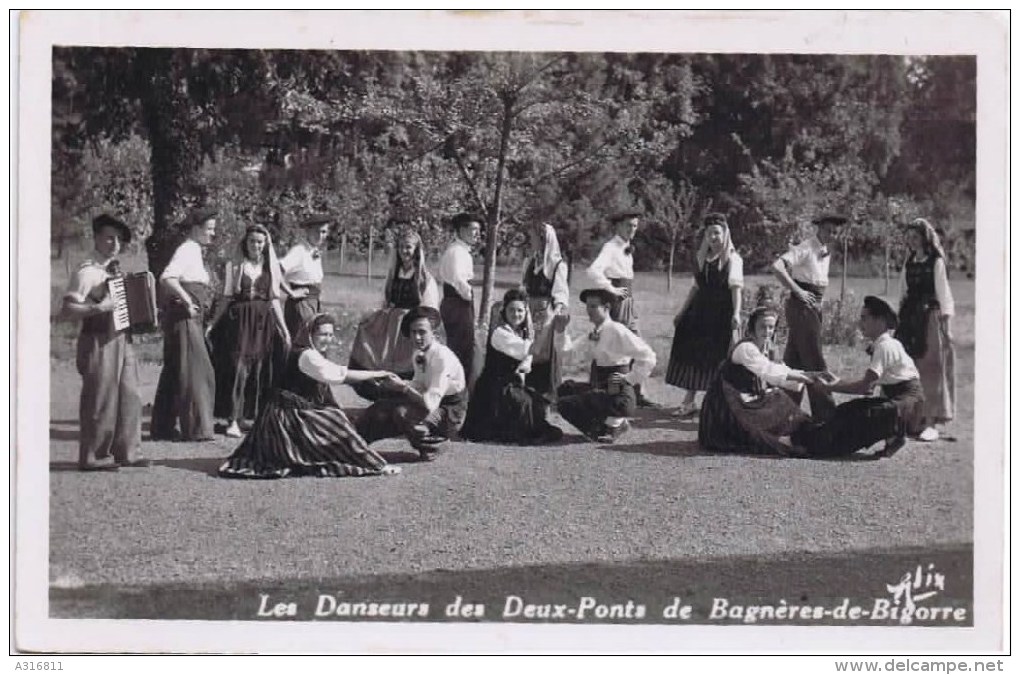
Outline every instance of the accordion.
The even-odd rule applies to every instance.
[[[127,329],[133,332],[142,332],[155,330],[157,326],[156,284],[153,275],[147,271],[109,278],[107,282],[108,292],[116,304],[112,316],[114,330],[118,332]]]

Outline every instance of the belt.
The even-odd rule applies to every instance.
[[[795,279],[794,278],[795,283],[802,288],[819,298],[823,296],[827,287],[826,285],[821,285]]]
[[[304,284],[302,283],[290,283],[291,288],[300,289],[308,289],[308,297],[319,297],[321,293],[321,284],[313,283]]]
[[[633,284],[633,279],[617,278],[609,279],[609,280],[613,287],[620,288],[631,288]]]

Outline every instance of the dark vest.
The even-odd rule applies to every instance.
[[[905,273],[907,288],[907,296],[909,300],[917,302],[923,306],[938,305],[935,287],[935,269],[936,256],[928,256],[921,260],[915,262],[913,253],[905,265]]]
[[[551,279],[545,277],[541,269],[536,270],[536,261],[533,257],[525,271],[523,282],[526,291],[529,297],[544,298],[551,298],[554,280],[559,267],[563,262],[562,260],[558,261],[553,271],[553,278]]]
[[[407,309],[412,309],[418,307],[421,303],[421,296],[417,284],[417,280],[413,277],[406,279],[402,279],[396,274],[391,281],[387,302],[392,303],[396,308]]]
[[[305,349],[292,351],[288,356],[283,377],[280,385],[280,389],[295,395],[316,406],[337,405],[329,385],[318,381],[302,372],[297,364]]]
[[[510,376],[515,372],[521,361],[500,351],[493,346],[491,336],[487,346],[484,365],[484,371],[492,377],[500,379],[504,379]]]
[[[760,379],[745,367],[737,364],[732,361],[732,350],[729,356],[721,367],[721,377],[727,382],[741,393],[750,394],[756,396],[761,396],[765,391]],[[753,340],[746,339],[739,342],[734,348],[746,342],[753,342]]]

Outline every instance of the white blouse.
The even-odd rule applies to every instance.
[[[470,283],[474,276],[473,262],[469,245],[456,237],[446,249],[440,259],[437,271],[438,277],[441,283],[450,284],[464,300],[473,300],[473,295]]]
[[[790,276],[796,281],[824,287],[828,285],[829,279],[829,268],[831,259],[830,250],[819,241],[816,236],[813,236],[793,246],[779,258],[788,263],[790,268]]]
[[[319,250],[312,248],[304,242],[299,242],[292,246],[284,257],[280,259],[279,263],[284,272],[284,279],[289,283],[304,285],[321,284],[324,277],[322,263],[321,250],[318,256],[312,255]]]
[[[446,346],[435,341],[425,353],[425,364],[419,363],[418,355],[422,352],[416,352],[414,366],[414,374],[410,385],[423,396],[427,409],[431,412],[438,408],[442,398],[463,391],[466,387],[466,380],[462,364],[455,354]]]
[[[610,319],[606,319],[603,324],[595,329],[596,342],[592,355],[597,366],[618,366],[632,363],[631,371],[625,375],[625,379],[632,384],[637,385],[643,382],[651,373],[656,363],[656,355],[649,345],[625,326]]]
[[[522,360],[527,356],[530,351],[534,341],[530,339],[523,338],[506,325],[499,325],[492,333],[491,341],[492,347],[505,354],[515,359]]]
[[[177,279],[182,282],[209,284],[210,277],[202,259],[202,252],[200,244],[189,238],[177,247],[170,261],[160,276],[160,280]]]
[[[633,256],[624,250],[632,245],[618,235],[615,235],[603,245],[598,256],[590,265],[587,270],[587,276],[597,288],[608,289],[613,288],[612,279],[634,279],[633,262]]]
[[[320,382],[331,384],[341,384],[346,380],[348,369],[344,366],[332,362],[315,349],[311,348],[303,351],[298,360],[298,368],[305,374]]]

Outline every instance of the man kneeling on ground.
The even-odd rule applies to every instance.
[[[915,434],[920,430],[924,399],[918,371],[900,341],[892,336],[897,324],[896,312],[879,297],[867,296],[861,311],[859,326],[865,337],[873,341],[869,367],[860,379],[844,382],[837,379],[818,379],[813,385],[830,392],[857,394],[863,397],[839,405],[830,420],[822,424],[807,425],[792,435],[793,444],[805,447],[811,456],[832,456],[847,455],[885,439],[885,446],[876,456],[889,458],[905,445],[906,434]],[[881,396],[870,396],[876,386],[881,387]]]
[[[590,438],[599,442],[613,442],[629,429],[628,417],[634,414],[636,403],[635,387],[641,384],[650,374],[656,363],[656,354],[645,342],[624,325],[611,319],[609,313],[614,297],[610,291],[602,289],[587,289],[579,296],[594,327],[588,337],[594,343],[591,381],[587,383],[565,382],[558,390],[558,410],[562,417]]]
[[[409,382],[395,378],[381,381],[381,386],[399,395],[377,401],[366,410],[356,424],[357,432],[370,443],[380,439],[404,436],[420,454],[422,461],[431,461],[443,442],[456,436],[465,419],[468,401],[465,374],[460,361],[451,349],[435,340],[435,330],[441,320],[439,312],[432,307],[420,306],[409,311],[402,320],[400,329],[403,337],[410,337],[415,348],[413,379]]]

